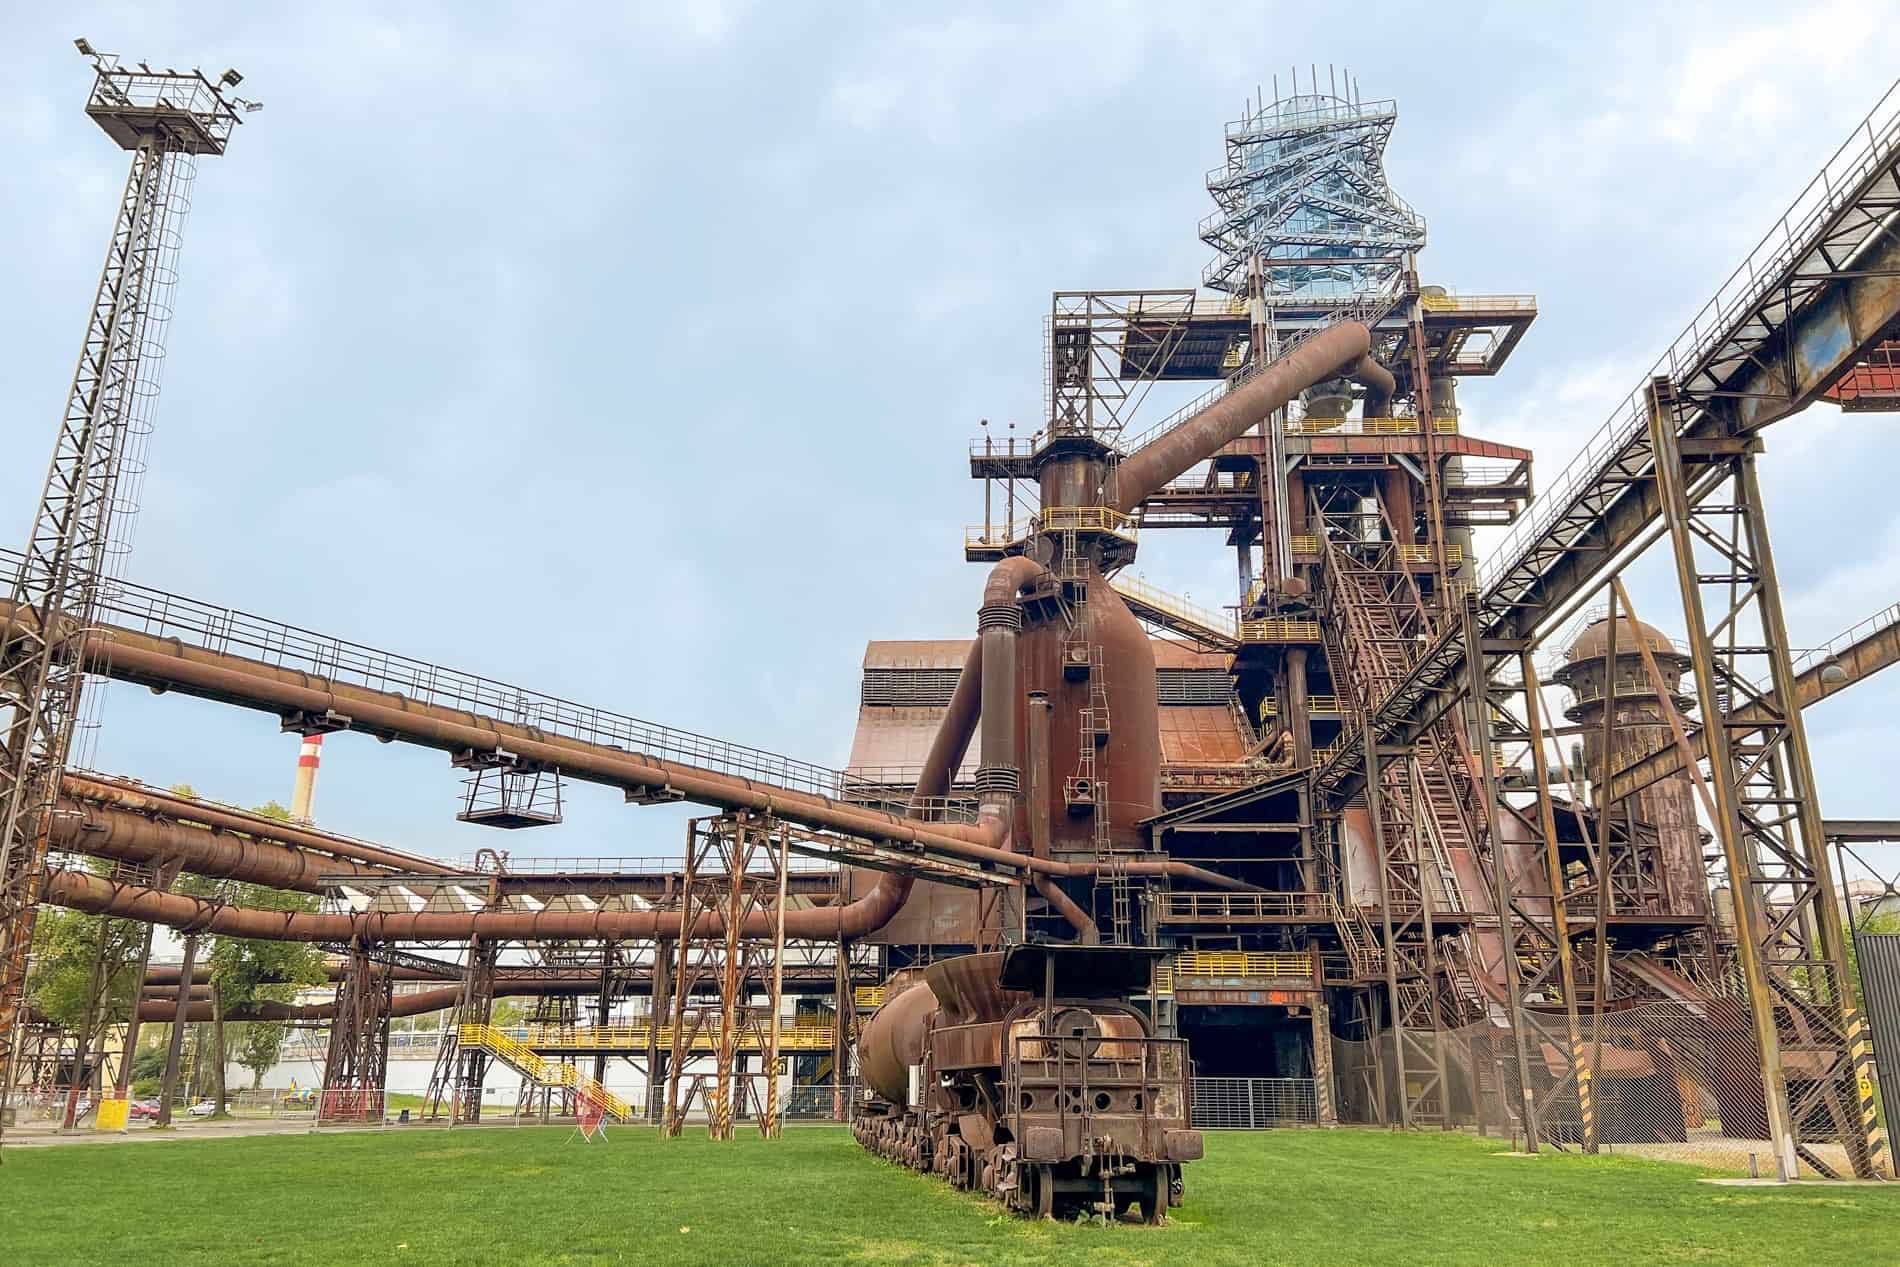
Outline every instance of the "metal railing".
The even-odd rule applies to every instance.
[[[1644,396],[1649,380],[1665,373],[1676,383],[1731,337],[1738,326],[1780,282],[1822,223],[1842,210],[1862,180],[1877,167],[1889,161],[1900,135],[1900,83],[1896,83],[1796,198],[1793,203],[1652,366],[1621,406],[1586,442],[1578,454],[1489,556],[1479,575],[1480,590],[1487,593],[1520,565],[1539,539],[1564,515],[1582,492],[1595,485],[1617,455],[1648,425]]]
[[[117,580],[101,580],[98,619],[132,631],[376,691],[394,693],[416,703],[460,710],[552,735],[839,799],[846,779],[842,771],[754,747],[659,724],[318,633],[278,621]],[[0,550],[0,579],[10,580],[22,563],[18,550]],[[907,797],[875,805],[902,814]]]
[[[1434,312],[1510,311],[1537,312],[1536,295],[1522,294],[1490,294],[1468,295],[1446,292],[1442,294],[1422,293],[1419,299],[1422,309]]]
[[[1243,922],[1284,917],[1296,917],[1321,912],[1323,908],[1319,895],[1295,892],[1250,893],[1169,891],[1159,895],[1162,920],[1174,922]]]
[[[1119,594],[1149,608],[1169,614],[1186,623],[1229,638],[1238,638],[1237,622],[1232,614],[1199,606],[1150,584],[1139,577],[1132,577],[1124,573],[1112,578],[1111,585]]]
[[[1341,419],[1305,417],[1288,420],[1284,433],[1290,436],[1338,435],[1417,435],[1421,429],[1420,418],[1408,416],[1376,416],[1369,418],[1353,418]],[[1458,434],[1458,419],[1456,415],[1433,418],[1433,434],[1438,435]]]
[[[1176,977],[1226,978],[1231,977],[1290,977],[1310,978],[1313,970],[1312,956],[1306,952],[1212,951],[1182,951],[1171,961]]]
[[[1240,641],[1252,643],[1318,643],[1321,639],[1321,625],[1315,620],[1276,617],[1241,621],[1238,628]]]

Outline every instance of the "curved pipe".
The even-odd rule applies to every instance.
[[[53,817],[49,840],[53,848],[112,860],[140,863],[174,863],[195,874],[311,893],[323,892],[319,876],[391,874],[388,869],[269,844],[235,833],[149,818],[129,810],[68,803]]]
[[[1243,384],[1147,444],[1121,462],[1116,475],[1117,497],[1113,508],[1128,515],[1171,480],[1209,458],[1307,388],[1358,364],[1370,352],[1370,334],[1365,324],[1344,321],[1312,335]]]
[[[322,854],[382,870],[420,874],[452,874],[462,870],[447,863],[248,812],[150,788],[69,772],[62,776],[62,793],[72,798],[153,816],[205,824],[214,828],[241,832],[259,841]]]
[[[1362,404],[1362,417],[1385,417],[1398,387],[1393,373],[1377,361],[1368,351],[1345,371],[1347,376],[1365,387],[1366,391]]]

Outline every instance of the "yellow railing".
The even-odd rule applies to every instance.
[[[1401,545],[1397,547],[1400,559],[1407,563],[1430,563],[1433,557],[1431,545]],[[1448,564],[1461,564],[1464,558],[1464,552],[1461,545],[1453,543],[1446,546],[1446,560]]]
[[[1135,535],[1134,518],[1110,507],[1109,506],[1045,507],[1039,518],[1042,529],[1046,531],[1076,531],[1105,532],[1133,539]]]
[[[634,1115],[632,1105],[573,1065],[546,1059],[508,1032],[492,1025],[464,1024],[458,1028],[457,1040],[461,1046],[486,1050],[536,1083],[552,1086],[572,1087],[582,1095],[602,1105],[605,1111],[621,1121],[631,1121]]]
[[[1420,294],[1420,303],[1424,310],[1438,312],[1476,311],[1537,311],[1536,296],[1519,294],[1465,295],[1446,294]]]
[[[1311,978],[1314,963],[1308,952],[1183,951],[1171,963],[1161,965],[1157,971],[1157,993],[1172,993],[1178,980],[1239,977]],[[1165,977],[1166,989],[1161,988]]]
[[[1035,536],[1038,531],[1071,531],[1107,533],[1130,540],[1136,540],[1137,532],[1134,518],[1107,506],[1047,507],[1041,514],[1014,525],[965,525],[965,549],[982,547],[1005,549]]]
[[[1258,643],[1309,643],[1321,641],[1321,633],[1319,621],[1289,618],[1267,618],[1240,622],[1239,633],[1241,642]]]
[[[854,1001],[859,1010],[871,1010],[883,1005],[886,995],[886,987],[882,985],[857,986],[854,991]]]
[[[1331,434],[1360,435],[1415,435],[1421,430],[1418,417],[1372,417],[1359,419],[1337,419],[1315,418],[1291,420],[1286,427],[1286,434],[1296,436],[1307,436]],[[1458,421],[1455,415],[1433,419],[1433,433],[1439,435],[1449,435],[1458,433]]]
[[[516,1040],[505,1031],[496,1031],[518,1044],[537,1051],[627,1051],[645,1048],[655,1028],[645,1024],[574,1027],[533,1025],[524,1028],[522,1040]],[[835,1023],[795,1023],[781,1027],[779,1044],[782,1051],[830,1051],[834,1045]],[[712,1026],[703,1026],[691,1038],[689,1049],[695,1052],[716,1051],[717,1035]],[[763,1048],[761,1033],[750,1025],[739,1034],[738,1049],[755,1052]],[[657,1046],[671,1048],[674,1028],[668,1023],[657,1026]]]
[[[1343,707],[1339,696],[1330,694],[1316,694],[1308,697],[1308,712],[1318,714],[1329,714],[1343,712]],[[1271,697],[1267,697],[1262,700],[1260,714],[1262,718],[1277,716],[1277,700]]]
[[[1293,534],[1290,540],[1291,552],[1295,555],[1318,555],[1320,551],[1320,541],[1317,534]]]

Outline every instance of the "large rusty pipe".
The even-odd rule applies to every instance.
[[[1385,417],[1396,392],[1396,378],[1368,352],[1361,356],[1346,370],[1346,375],[1367,389],[1362,404],[1362,417]]]
[[[62,793],[68,797],[129,810],[141,814],[188,821],[246,834],[257,840],[320,853],[390,871],[420,874],[451,874],[461,870],[451,864],[240,810],[133,784],[68,772],[62,776]]]
[[[1040,809],[1048,792],[1050,777],[1048,731],[1051,706],[1047,692],[1030,692],[1027,701],[1027,745],[1030,753],[1029,832],[1032,857],[1047,860],[1051,854],[1048,817]],[[1073,927],[1082,944],[1091,945],[1099,943],[1099,931],[1090,916],[1047,874],[1039,871],[1032,874],[1035,890]]]
[[[386,868],[314,854],[256,840],[244,835],[149,817],[127,810],[67,801],[52,819],[50,842],[53,848],[111,860],[139,863],[174,863],[194,874],[311,893],[323,892],[319,876],[390,874]]]
[[[1133,513],[1151,495],[1198,463],[1207,460],[1312,385],[1355,368],[1371,349],[1369,329],[1359,322],[1342,322],[1310,337],[1244,383],[1121,461],[1116,476],[1117,499],[1113,507],[1125,514]]]
[[[981,765],[977,774],[978,791],[985,796],[1005,795],[1012,800],[1021,790],[1021,766],[1018,748],[1017,653],[1016,641],[1024,620],[1018,596],[1048,573],[1040,562],[1018,555],[999,561],[988,575],[978,616],[978,643],[983,649],[981,703]]]
[[[825,796],[586,741],[369,688],[361,687],[114,627],[102,627],[87,637],[86,652],[90,667],[105,674],[270,712],[329,711],[350,717],[352,729],[449,751],[505,749],[574,778],[630,790],[672,790],[691,800],[729,810],[747,810],[870,840],[919,845],[973,862],[1012,863],[1009,852],[996,846],[994,832],[978,825],[923,822]]]
[[[291,1004],[269,1001],[260,1001],[241,1007],[226,1008],[223,1019],[273,1022],[326,1020],[335,1017],[337,1007],[333,1001],[311,1004]],[[455,1007],[462,991],[460,985],[393,996],[388,1014],[392,1017],[414,1016]],[[138,1011],[140,1021],[175,1021],[177,1009],[172,1001],[141,1000]],[[199,1002],[195,994],[182,1019],[187,1022],[206,1022],[215,1020],[210,1002]],[[519,987],[504,987],[497,983],[496,997],[518,994],[542,994],[553,992]]]

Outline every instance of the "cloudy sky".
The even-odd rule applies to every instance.
[[[126,162],[82,112],[90,77],[71,37],[157,65],[237,66],[266,107],[198,177],[130,579],[556,694],[835,765],[846,757],[865,640],[967,634],[982,574],[961,560],[961,526],[981,514],[962,456],[979,418],[1040,424],[1042,319],[1052,289],[1182,286],[1208,256],[1195,235],[1225,121],[1290,65],[1349,65],[1367,96],[1396,96],[1402,115],[1387,158],[1394,187],[1430,221],[1425,279],[1469,291],[1535,291],[1542,314],[1501,378],[1464,393],[1467,431],[1535,448],[1547,484],[1881,95],[1892,63],[1866,53],[1895,4],[1601,6],[1587,19],[1511,4],[1444,7],[1285,5],[1083,4],[956,6],[728,3],[608,6],[351,5],[0,3],[0,141],[13,156],[0,216],[0,420],[15,460],[0,465],[0,502],[26,531]],[[1892,496],[1889,419],[1815,409],[1769,433],[1765,465],[1794,640],[1815,643],[1900,598],[1900,501]],[[289,796],[296,745],[270,718],[115,686],[93,758],[100,767],[246,804]],[[323,824],[436,854],[466,855],[495,837],[453,822],[457,781],[442,756],[342,735],[328,745],[318,808]],[[1829,815],[1888,816],[1898,677],[1868,684],[1810,713]],[[498,843],[548,854],[675,854],[678,818],[582,786],[563,827]],[[1213,536],[1182,534],[1143,553],[1146,576],[1209,603],[1230,602],[1232,564]],[[1653,566],[1638,572],[1641,614],[1673,629],[1680,609]]]

